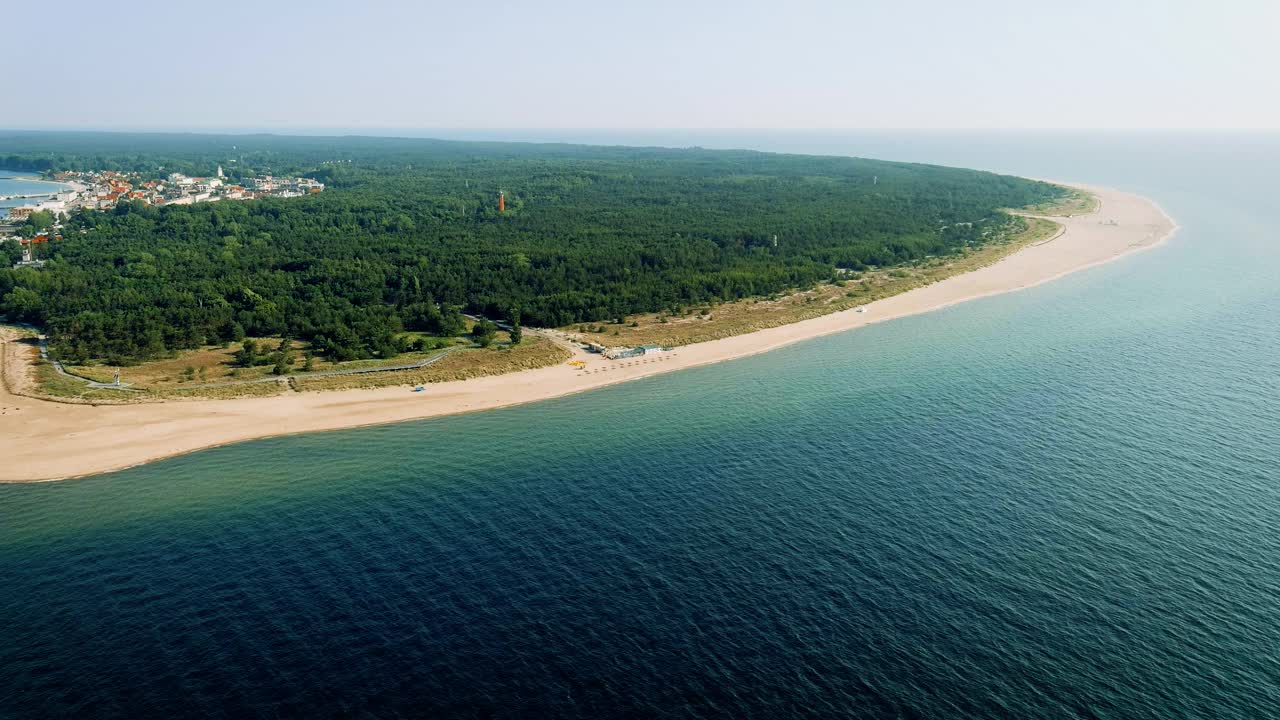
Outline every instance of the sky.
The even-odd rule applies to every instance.
[[[434,2],[221,0],[210,2],[61,0],[7,4],[4,25],[28,29],[10,35],[6,67],[19,68],[0,97],[0,127],[125,129],[446,128],[1229,128],[1280,129],[1280,3],[1273,0],[1054,0],[906,0],[668,1]]]

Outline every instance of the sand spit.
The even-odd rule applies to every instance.
[[[724,339],[681,347],[672,353],[629,361],[610,361],[578,351],[574,359],[587,363],[582,370],[565,364],[503,375],[428,385],[424,392],[411,392],[404,387],[287,394],[274,397],[95,406],[49,402],[11,393],[9,388],[22,381],[19,347],[7,342],[1,347],[8,383],[0,389],[0,443],[5,461],[0,470],[0,481],[27,482],[69,478],[120,469],[205,448],[258,438],[387,423],[496,408],[562,396],[631,380],[765,352],[800,341],[950,306],[964,301],[1027,288],[1155,246],[1173,235],[1178,227],[1154,202],[1136,195],[1094,186],[1077,186],[1096,194],[1102,203],[1093,214],[1055,219],[1065,230],[1051,240],[1028,247],[992,265],[851,310]]]

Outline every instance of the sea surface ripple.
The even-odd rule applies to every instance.
[[[1280,249],[1260,168],[1277,167],[1233,146],[1174,149],[1076,139],[1076,151],[1028,140],[999,169],[1121,186],[1157,198],[1185,229],[1166,246],[1035,289],[792,346],[767,354],[528,406],[454,418],[251,442],[78,481],[0,487],[0,717],[846,717],[1263,718],[1280,716]],[[988,166],[972,145],[928,146],[940,162]]]

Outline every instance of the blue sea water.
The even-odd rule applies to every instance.
[[[0,486],[0,717],[298,716],[405,717],[845,717],[1263,718],[1280,716],[1280,241],[1275,218],[1280,141],[1276,135],[689,133],[679,137],[574,135],[537,138],[737,146],[937,162],[1111,185],[1155,197],[1184,227],[1167,245],[1036,288],[784,348],[775,352],[528,406],[453,418],[245,443],[74,482]]]
[[[33,182],[30,178],[35,174],[27,171],[13,171],[0,169],[0,197],[53,192],[62,190],[66,186],[45,182]],[[8,208],[34,204],[48,198],[38,199],[18,199],[0,200],[0,218],[6,217],[8,213]]]

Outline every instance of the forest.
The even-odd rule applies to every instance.
[[[108,211],[79,211],[63,219],[62,239],[38,246],[44,266],[0,269],[0,312],[47,329],[55,356],[74,363],[94,358],[122,365],[212,343],[271,336],[302,339],[338,359],[395,355],[398,334],[408,329],[450,335],[462,327],[460,311],[501,319],[518,313],[529,326],[560,326],[768,294],[831,280],[839,270],[890,266],[979,246],[1018,221],[1001,210],[1052,200],[1063,191],[1047,184],[986,172],[854,158],[784,155],[750,151],[579,146],[358,137],[1,132],[0,167],[51,173],[63,169],[113,169],[159,176],[175,171],[209,176],[221,165],[232,178],[266,173],[304,175],[325,181],[327,191],[311,196],[154,207],[125,201]]]

